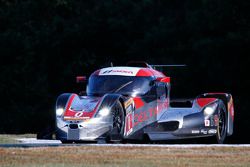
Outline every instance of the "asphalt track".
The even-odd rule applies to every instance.
[[[72,143],[74,144],[62,144],[61,141],[57,140],[38,140],[34,138],[24,139],[26,138],[22,139],[18,139],[18,141],[21,143],[13,144],[0,144],[0,147],[5,148],[13,148],[17,147],[21,148],[40,147],[63,147],[82,146],[102,147],[106,146],[111,147],[157,147],[176,148],[190,148],[209,147],[250,147],[250,144],[96,144],[90,143],[78,144]]]

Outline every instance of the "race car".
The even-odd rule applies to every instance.
[[[171,101],[170,96],[170,77],[155,69],[155,67],[146,63],[132,62],[125,66],[109,67],[100,69],[92,73],[88,79],[85,77],[77,77],[78,82],[87,80],[86,95],[71,93],[66,93],[62,94],[57,98],[55,110],[56,120],[56,138],[63,142],[80,141],[105,141],[110,142],[114,141],[119,142],[133,140],[143,141],[147,140],[152,141],[163,141],[204,137],[213,137],[217,143],[223,143],[227,136],[233,135],[234,109],[232,95],[228,93],[204,93],[191,100],[183,101]]]

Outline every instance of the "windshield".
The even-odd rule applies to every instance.
[[[87,87],[87,95],[102,95],[106,93],[117,93],[125,95],[142,95],[146,93],[150,90],[150,82],[152,79],[152,77],[148,77],[128,76],[123,76],[113,75],[115,76],[110,75],[106,76],[102,76],[92,75],[89,79]]]

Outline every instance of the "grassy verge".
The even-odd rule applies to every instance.
[[[35,167],[33,166],[42,167],[53,167],[90,166],[94,167],[105,166],[116,166],[120,167],[127,166],[146,166],[155,167],[153,166],[162,167],[170,166],[179,167],[188,166],[197,167],[204,166],[206,167],[217,166],[221,167],[250,166],[250,148],[246,148],[242,147],[238,148],[233,147],[203,148],[180,148],[140,147],[109,147],[73,146],[71,147],[28,148],[0,148],[0,166],[13,167]]]
[[[14,144],[19,142],[15,139],[22,138],[34,138],[37,136],[34,134],[28,134],[14,135],[15,134],[8,135],[10,134],[6,135],[8,134],[4,135],[6,134],[1,134],[0,137],[0,144]]]

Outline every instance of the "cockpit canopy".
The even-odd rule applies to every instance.
[[[131,76],[111,75],[91,75],[88,82],[87,89],[87,95],[90,96],[101,96],[107,93],[117,93],[125,95],[130,95],[134,96],[139,95],[143,95],[147,93],[151,88],[151,82],[155,79],[151,76]]]

